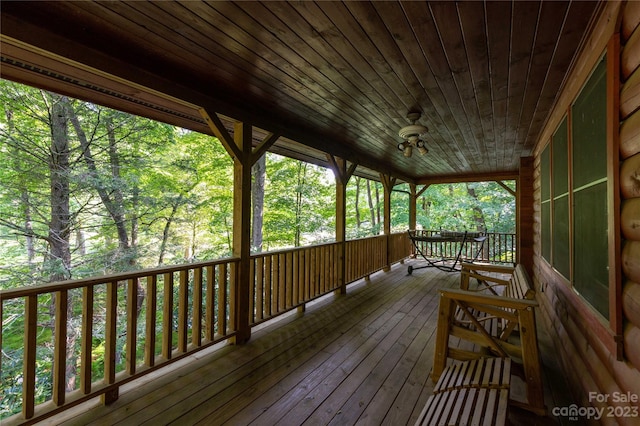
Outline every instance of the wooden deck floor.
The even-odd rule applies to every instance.
[[[394,266],[390,272],[373,274],[369,282],[361,281],[350,286],[346,296],[330,296],[309,306],[304,313],[294,313],[274,324],[269,324],[254,332],[250,341],[245,345],[224,347],[202,352],[188,358],[161,372],[155,372],[123,387],[118,401],[107,407],[92,403],[87,403],[48,420],[42,424],[71,425],[99,424],[104,425],[218,425],[222,424],[237,425],[354,425],[401,425],[414,423],[433,388],[430,378],[438,306],[437,288],[458,286],[459,274],[442,272],[434,269],[421,269],[408,276],[406,264]],[[553,380],[555,388],[547,391],[547,407],[566,406],[567,393],[552,366],[545,376],[545,384]],[[512,410],[512,424],[552,424],[558,421],[550,417],[542,418]],[[551,349],[541,340],[542,352],[549,356]]]

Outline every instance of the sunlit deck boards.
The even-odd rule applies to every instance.
[[[395,265],[390,272],[373,274],[370,282],[358,283],[349,288],[346,296],[332,297],[308,307],[304,314],[296,314],[256,332],[246,345],[225,347],[213,353],[199,353],[163,373],[155,373],[122,388],[119,400],[110,406],[79,407],[64,415],[48,420],[53,424],[106,424],[139,425],[177,424],[289,425],[306,424],[413,424],[433,388],[429,375],[432,363],[438,299],[435,288],[458,286],[459,274],[427,269],[408,276],[406,265]]]

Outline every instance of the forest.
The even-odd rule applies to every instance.
[[[0,290],[153,267],[229,257],[232,245],[233,173],[232,160],[216,138],[0,79]],[[322,167],[267,152],[252,169],[252,251],[261,252],[333,241],[335,233],[335,187],[332,172]],[[431,185],[417,200],[418,229],[481,230],[504,233],[515,233],[515,197],[496,182]],[[2,308],[2,357],[0,419],[19,410],[22,317],[9,305]],[[379,182],[353,176],[347,186],[347,239],[352,239],[381,234],[383,190]],[[409,191],[407,183],[395,186],[391,198],[391,232],[402,232],[408,229]],[[50,392],[50,364],[39,365],[38,382],[44,399]],[[76,389],[75,375],[69,374],[68,390]],[[52,333],[43,324],[43,340]],[[508,187],[515,190],[515,182],[505,182]],[[38,359],[49,359],[44,353]]]

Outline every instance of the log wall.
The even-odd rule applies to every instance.
[[[623,11],[621,29],[621,46],[620,137],[620,150],[621,168],[620,179],[622,203],[621,208],[621,235],[623,239],[623,247],[621,260],[623,276],[622,307],[625,323],[623,336],[625,357],[635,369],[635,386],[640,387],[640,324],[640,271],[640,110],[640,2],[628,2]],[[636,394],[640,394],[636,388]]]
[[[625,414],[624,410],[614,411],[611,407],[639,407],[637,402],[612,402],[613,396],[629,393],[640,397],[640,2],[608,2],[588,41],[556,106],[552,112],[536,148],[534,167],[534,278],[541,307],[540,315],[556,346],[563,368],[567,374],[577,405],[581,407],[593,406],[605,409],[601,424],[637,425],[640,419],[632,416],[609,416],[608,414]],[[622,245],[619,266],[622,272],[622,308],[622,324],[623,356],[621,361],[615,334],[571,288],[570,284],[550,267],[541,254],[540,154],[595,65],[618,31],[620,39],[619,143],[620,161],[619,170],[614,170],[614,176],[619,173],[619,189],[621,201],[619,216],[620,229],[613,231],[620,234]],[[588,396],[590,392],[610,396],[609,401],[605,403]],[[611,146],[616,150],[618,141],[614,136]]]

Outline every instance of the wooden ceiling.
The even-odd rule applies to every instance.
[[[325,165],[324,150],[358,164],[359,174],[374,177],[379,171],[410,182],[512,175],[518,169],[520,157],[530,155],[533,145],[600,8],[598,2],[578,1],[467,1],[455,2],[383,1],[310,2],[91,1],[1,2],[2,77],[60,92],[199,131],[210,132],[198,109],[254,124],[258,138],[267,131],[283,135],[272,150]],[[424,113],[418,122],[428,127],[428,155],[405,158],[397,148],[399,128],[409,124],[406,115],[410,110]]]

